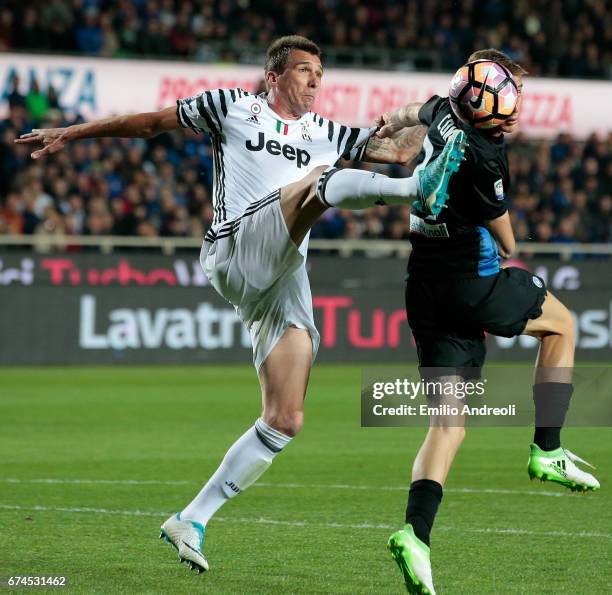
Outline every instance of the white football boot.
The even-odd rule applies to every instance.
[[[188,564],[192,570],[196,570],[199,573],[209,570],[209,564],[202,550],[204,538],[204,528],[201,524],[194,521],[185,520],[181,520],[180,513],[176,513],[165,521],[160,530],[160,539],[163,539],[177,549],[180,562],[184,562]]]

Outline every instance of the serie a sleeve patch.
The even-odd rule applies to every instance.
[[[498,179],[494,184],[494,190],[496,198],[500,201],[504,199],[503,179]]]

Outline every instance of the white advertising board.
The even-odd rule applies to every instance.
[[[36,77],[42,88],[52,84],[58,92],[61,104],[69,113],[80,112],[87,120],[119,113],[153,111],[173,104],[177,98],[193,95],[204,89],[240,87],[246,90],[254,90],[263,74],[261,67],[253,66],[198,64],[171,61],[117,60],[77,57],[50,56],[0,53],[1,115],[7,112],[6,96],[10,91],[10,81],[14,73],[20,74],[21,92],[25,92],[32,77]],[[427,100],[433,94],[446,95],[451,74],[438,74],[329,69],[325,72],[322,88],[315,109],[320,114],[349,125],[370,125],[379,114],[410,102]],[[612,111],[606,107],[612,105],[612,82],[525,78],[524,99],[521,118],[522,130],[528,137],[549,138],[566,131],[578,138],[585,138],[594,132],[605,136],[612,128]]]

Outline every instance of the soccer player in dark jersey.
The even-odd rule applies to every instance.
[[[512,73],[520,93],[515,110],[502,126],[487,130],[473,128],[460,121],[453,112],[448,98],[434,96],[424,104],[411,104],[381,118],[378,136],[383,138],[406,126],[426,125],[428,129],[424,142],[424,164],[437,156],[444,146],[446,137],[459,127],[467,133],[468,145],[465,162],[449,184],[446,208],[431,210],[426,203],[413,205],[411,216],[411,239],[413,248],[408,267],[406,302],[409,323],[415,338],[421,372],[426,376],[434,367],[433,377],[455,382],[478,377],[485,358],[485,333],[507,337],[526,334],[540,339],[533,391],[536,425],[528,466],[529,476],[559,483],[574,490],[594,490],[600,486],[596,478],[576,467],[576,462],[586,463],[560,446],[560,432],[571,397],[575,344],[573,319],[567,308],[547,290],[542,279],[520,268],[500,268],[500,257],[510,257],[516,247],[505,195],[510,182],[504,134],[518,130],[524,69],[501,52],[492,49],[475,52],[468,61],[489,60],[502,65]],[[390,536],[389,547],[402,572],[411,593],[434,593],[429,556],[429,536],[442,496],[444,483],[456,453],[465,435],[464,418],[432,417],[427,435],[414,461],[406,515],[406,527]]]

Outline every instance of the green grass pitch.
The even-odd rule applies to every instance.
[[[384,547],[389,534],[402,524],[411,463],[424,428],[359,428],[359,366],[317,365],[313,371],[303,431],[257,485],[227,504],[208,526],[206,548],[212,571],[198,576],[179,564],[174,550],[157,539],[160,522],[187,503],[218,464],[228,447],[259,415],[259,387],[251,366],[107,368],[7,368],[0,370],[0,575],[66,575],[71,593],[403,593],[400,573]],[[481,428],[469,432],[452,471],[432,537],[432,565],[438,593],[604,593],[611,584],[612,518],[612,429],[564,429],[563,444],[597,465],[602,489],[595,494],[572,494],[555,485],[530,482],[525,471],[531,428]]]

